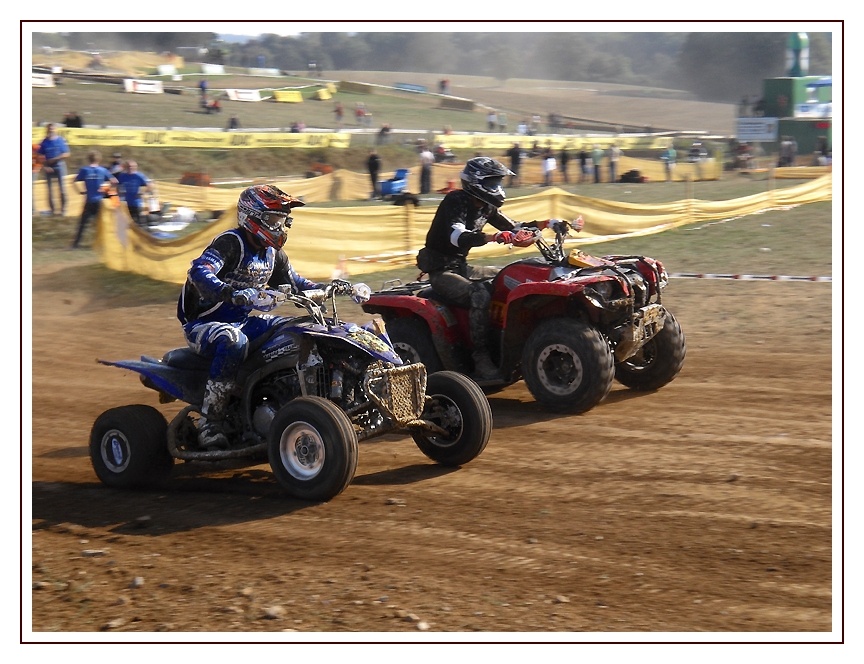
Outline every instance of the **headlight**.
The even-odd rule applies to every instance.
[[[610,281],[603,281],[592,284],[590,288],[594,290],[601,298],[607,300],[611,299],[614,289],[614,282]]]

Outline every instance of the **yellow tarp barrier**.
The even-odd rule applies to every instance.
[[[288,251],[292,263],[301,274],[313,279],[327,279],[341,261],[345,261],[350,275],[361,275],[378,271],[387,266],[412,265],[433,218],[437,206],[398,206],[387,204],[378,206],[327,208],[304,207],[294,211],[295,222],[289,234]],[[810,182],[728,201],[683,200],[660,205],[644,205],[606,201],[578,195],[553,187],[533,195],[508,199],[504,209],[511,218],[522,221],[583,216],[585,227],[573,244],[586,244],[628,235],[646,235],[693,223],[746,215],[774,208],[832,200],[832,177],[830,173]],[[133,226],[124,208],[105,205],[98,221],[96,247],[104,264],[111,269],[131,272],[166,282],[182,283],[190,263],[217,233],[236,226],[236,200],[239,190],[224,192],[224,201],[232,203],[218,220],[181,239],[157,240]],[[488,245],[472,251],[472,257],[505,255],[508,250],[500,245]],[[514,252],[527,253],[533,248]]]
[[[274,98],[276,102],[301,103],[304,101],[300,91],[293,90],[289,91],[283,90],[274,90]]]

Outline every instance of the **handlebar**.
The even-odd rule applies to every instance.
[[[332,303],[333,319],[338,322],[335,299],[336,294],[350,296],[355,303],[361,304],[369,300],[371,296],[371,288],[365,283],[352,284],[344,279],[334,279],[322,289],[312,289],[299,292],[295,292],[290,284],[280,285],[276,290],[264,289],[258,292],[256,299],[253,303],[253,308],[260,311],[270,311],[280,304],[289,302],[300,308],[306,309],[309,315],[319,324],[325,325],[326,308],[325,304],[329,299]]]

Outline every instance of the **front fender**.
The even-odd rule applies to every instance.
[[[429,329],[436,347],[441,343],[457,343],[459,339],[457,318],[448,306],[430,299],[407,295],[376,295],[363,305],[364,312],[381,315],[386,323],[395,318],[409,316],[415,316],[423,320]]]

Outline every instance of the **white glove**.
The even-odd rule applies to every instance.
[[[352,288],[352,292],[351,297],[354,302],[358,304],[362,304],[368,301],[371,296],[371,289],[366,283],[357,283]]]

